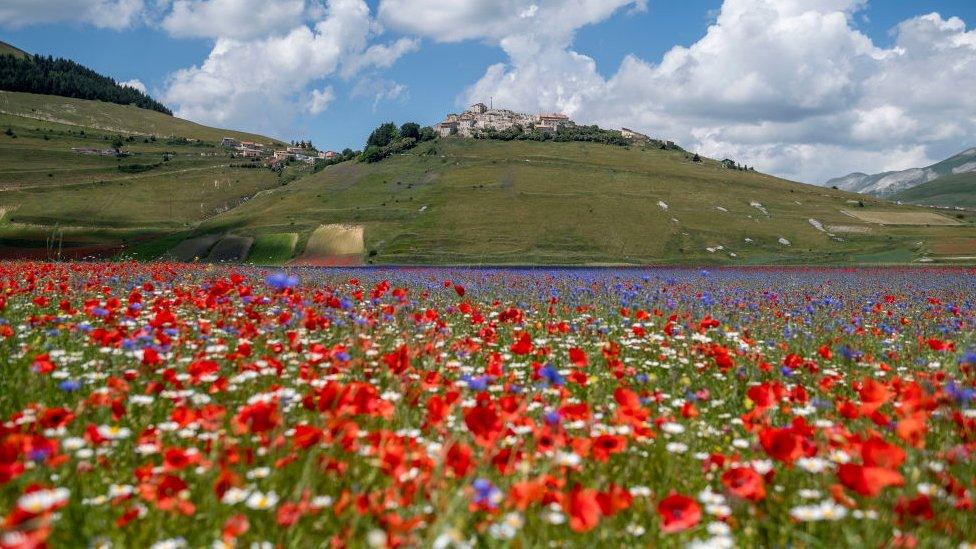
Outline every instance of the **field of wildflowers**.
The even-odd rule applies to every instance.
[[[0,262],[0,547],[141,547],[405,547],[764,546],[967,547],[976,540],[974,509],[976,432],[976,336],[973,332],[976,289],[974,271],[942,269],[539,270],[365,269],[275,271],[180,264]]]

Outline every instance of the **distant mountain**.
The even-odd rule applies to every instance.
[[[970,171],[941,177],[936,179],[896,193],[890,196],[889,199],[914,204],[960,208],[976,208],[976,171]]]
[[[121,85],[113,79],[100,74],[71,60],[29,54],[8,44],[0,42],[0,90],[67,97],[81,99],[95,100],[125,105],[132,105],[170,115],[173,114],[166,106],[140,91],[130,87]]]
[[[972,148],[943,161],[923,168],[916,168],[870,175],[858,172],[826,182],[825,186],[837,188],[843,190],[882,197],[891,197],[897,193],[938,179],[945,176],[955,175],[976,172],[976,148]]]

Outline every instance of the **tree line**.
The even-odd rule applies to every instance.
[[[9,54],[0,56],[0,90],[50,95],[108,102],[125,105],[131,105],[172,115],[172,111],[143,92],[127,86],[123,86],[111,79],[68,59],[31,55],[21,58]]]
[[[360,160],[368,163],[377,162],[393,154],[405,151],[414,147],[419,143],[436,139],[436,134],[431,127],[421,127],[418,123],[408,122],[398,127],[395,123],[390,122],[379,125],[368,137],[365,149],[360,156]]]

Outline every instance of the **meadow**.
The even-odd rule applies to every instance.
[[[976,337],[973,330],[976,277],[965,269],[469,269],[423,268],[272,269],[179,264],[0,262],[0,546],[143,547],[533,547],[640,546],[667,547],[967,547],[976,540],[973,506],[976,440]]]

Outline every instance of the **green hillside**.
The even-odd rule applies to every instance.
[[[946,213],[783,180],[756,172],[730,169],[715,161],[695,162],[685,151],[588,143],[443,139],[425,143],[376,163],[351,161],[315,171],[298,162],[279,173],[243,162],[215,144],[224,135],[270,143],[268,138],[205,127],[148,110],[105,103],[26,94],[0,93],[0,257],[119,257],[192,259],[314,264],[401,263],[456,264],[656,264],[910,263],[918,261],[961,261],[976,254],[976,230],[968,213]],[[72,148],[107,148],[118,134],[125,136],[126,158],[80,154]]]
[[[230,151],[216,146],[223,135],[269,143],[274,140],[261,136],[206,127],[149,110],[94,101],[0,92],[0,257],[50,257],[60,251],[64,257],[111,256],[148,242],[150,256],[165,252],[167,239],[180,240],[180,233],[194,230],[200,223],[238,205],[259,192],[277,187],[300,175],[304,167],[287,167],[281,175],[230,156]],[[108,149],[118,135],[124,136],[125,158],[78,153],[73,148]]]
[[[363,260],[374,263],[552,264],[745,263],[906,263],[939,255],[938,242],[976,242],[976,231],[970,222],[923,209],[819,187],[794,183],[759,173],[727,169],[716,161],[693,162],[685,152],[583,143],[523,142],[441,139],[375,164],[344,163],[263,194],[201,225],[199,231],[257,236],[296,233],[301,236],[294,252],[303,262],[318,263],[331,252],[344,256],[359,238]]]
[[[22,120],[20,124],[35,127],[44,127],[44,123],[53,123],[57,125],[135,136],[155,136],[159,138],[179,137],[216,143],[226,136],[269,144],[276,140],[253,134],[212,128],[154,111],[133,106],[56,96],[0,91],[0,115],[14,115]]]
[[[892,195],[891,200],[911,203],[947,207],[976,208],[976,172],[970,172],[945,176],[900,192]]]
[[[0,55],[11,55],[18,58],[24,58],[28,56],[28,53],[16,47],[5,42],[0,41]]]

